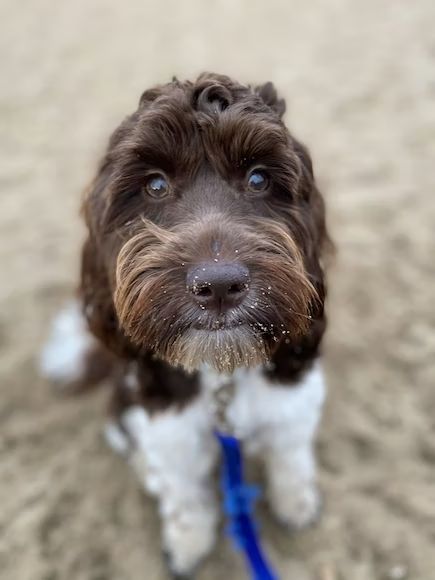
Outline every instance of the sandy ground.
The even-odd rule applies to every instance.
[[[167,2],[100,0],[2,1],[0,5],[1,119],[0,164],[0,350],[1,425],[0,458],[0,578],[9,580],[158,580],[166,578],[160,559],[157,519],[154,503],[142,497],[132,475],[105,446],[101,438],[106,392],[72,400],[56,397],[37,373],[35,361],[51,317],[72,291],[76,281],[78,248],[84,232],[77,216],[79,195],[113,126],[134,107],[141,90],[174,74],[187,78],[204,69],[226,72],[247,81],[274,80],[288,99],[288,120],[295,133],[309,144],[314,155],[319,181],[328,199],[330,224],[340,253],[331,277],[330,326],[324,353],[331,393],[319,439],[320,475],[326,506],[318,527],[295,536],[284,535],[262,512],[263,531],[270,553],[285,580],[430,580],[435,578],[435,312],[434,308],[435,240],[435,5],[433,1],[345,0],[322,1],[190,0]],[[238,558],[223,540],[199,575],[200,580],[241,579],[245,577]]]

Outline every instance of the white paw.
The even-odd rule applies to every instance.
[[[79,382],[86,372],[86,357],[95,343],[94,339],[89,333],[78,302],[73,300],[54,319],[48,340],[41,353],[40,360],[40,370],[43,376],[62,387]]]
[[[204,511],[199,511],[195,508],[184,513],[174,513],[169,517],[165,517],[163,523],[163,546],[168,559],[169,569],[176,575],[190,575],[200,563],[211,551],[215,543],[217,515],[214,509],[210,506],[203,506]]]
[[[317,487],[314,483],[305,483],[298,486],[287,486],[284,488],[271,487],[269,490],[269,504],[275,516],[279,522],[292,529],[299,530],[314,524],[320,516],[322,502],[320,494]]]

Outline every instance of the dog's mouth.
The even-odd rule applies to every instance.
[[[218,314],[220,315],[202,317],[198,316],[196,320],[192,325],[192,329],[198,331],[204,331],[213,332],[225,330],[229,331],[242,328],[249,323],[240,316],[229,316],[226,314]]]

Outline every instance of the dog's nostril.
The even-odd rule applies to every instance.
[[[232,284],[228,289],[229,294],[236,294],[241,293],[248,289],[248,285],[246,283],[242,284],[243,283],[238,283],[236,284]]]
[[[212,295],[212,291],[210,287],[206,285],[204,286],[197,286],[192,289],[193,293],[197,296],[204,296],[202,297],[210,296]]]

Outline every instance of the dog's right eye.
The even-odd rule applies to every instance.
[[[264,192],[268,189],[269,185],[269,179],[267,174],[263,170],[259,169],[255,169],[251,171],[248,177],[247,184],[248,190],[254,193],[260,193]]]
[[[166,197],[169,193],[170,189],[169,184],[167,180],[163,174],[156,173],[149,176],[147,180],[145,185],[145,189],[147,194],[154,198],[159,199]]]

